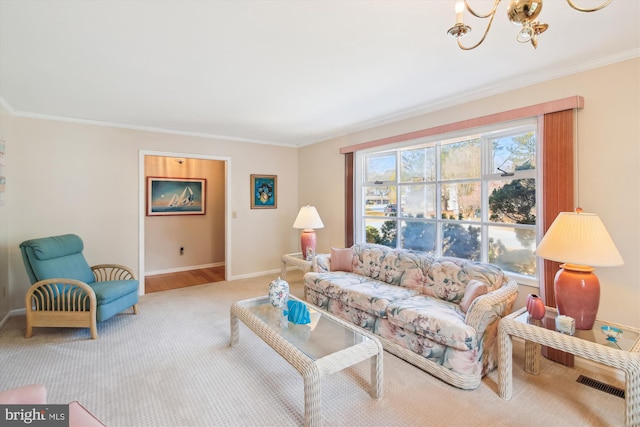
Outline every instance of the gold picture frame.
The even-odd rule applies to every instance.
[[[250,177],[250,191],[251,209],[273,209],[277,208],[277,175],[266,175],[252,174]]]

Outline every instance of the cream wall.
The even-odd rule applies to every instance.
[[[85,242],[85,254],[90,264],[112,262],[131,266],[139,277],[139,183],[139,159],[141,151],[166,152],[217,156],[228,158],[229,186],[227,219],[230,252],[227,261],[228,279],[279,271],[281,253],[296,251],[298,232],[291,227],[298,210],[297,150],[293,148],[156,133],[110,127],[17,117],[11,117],[11,168],[8,175],[8,197],[9,231],[2,247],[8,250],[10,309],[24,308],[24,296],[30,284],[23,267],[18,245],[24,239],[66,233],[77,233]],[[251,173],[278,175],[278,209],[250,210],[249,186]],[[236,218],[231,219],[231,212],[236,212]]]
[[[144,221],[145,253],[144,267],[146,275],[219,265],[224,265],[225,261],[225,161],[182,158],[178,162],[175,157],[145,155],[144,163],[144,177],[204,178],[206,186],[205,209],[204,215],[186,215],[146,216]],[[184,248],[184,253],[180,254],[180,247]]]
[[[585,97],[585,108],[578,113],[578,203],[587,211],[599,213],[625,260],[625,266],[598,269],[602,290],[599,318],[640,327],[640,125],[640,58],[631,60],[524,88],[341,137],[299,149],[138,131],[7,116],[2,113],[0,131],[9,132],[6,207],[0,207],[0,265],[8,258],[8,272],[0,270],[0,287],[4,276],[9,276],[9,309],[24,308],[24,292],[29,286],[17,245],[27,238],[66,232],[78,233],[85,239],[89,263],[118,262],[138,268],[139,180],[139,151],[144,150],[213,155],[229,158],[230,195],[227,215],[230,255],[228,261],[232,278],[278,271],[280,254],[299,250],[299,233],[291,227],[300,205],[309,203],[317,207],[325,225],[318,233],[318,251],[328,251],[330,246],[344,246],[344,160],[338,148],[350,145],[576,95]],[[248,177],[253,173],[278,175],[278,209],[250,210]],[[0,317],[8,303],[0,298]],[[236,212],[237,218],[231,219],[231,212]],[[524,294],[531,288],[522,288]]]
[[[640,327],[640,91],[640,58],[584,72],[423,115],[408,120],[400,121],[302,148],[298,153],[300,200],[317,206],[326,227],[318,232],[318,251],[327,251],[330,247],[344,245],[344,160],[338,148],[386,137],[460,121],[576,95],[584,96],[585,106],[577,115],[578,140],[577,145],[577,203],[586,211],[598,213],[609,231],[625,262],[623,267],[597,269],[601,284],[601,300],[598,318],[633,326]],[[521,287],[521,294],[531,293],[531,288]]]
[[[7,207],[7,193],[0,193],[0,321],[7,315],[10,309],[9,299],[9,279],[8,256],[9,228],[9,213]],[[10,150],[11,141],[10,128],[11,118],[4,109],[0,108],[0,138],[4,139],[6,144],[6,150]],[[7,152],[5,158],[6,161],[5,166],[0,166],[0,176],[8,174],[10,162],[9,163],[10,153]]]

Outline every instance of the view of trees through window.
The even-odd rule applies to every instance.
[[[495,131],[479,132],[455,139],[431,141],[413,141],[403,147],[359,154],[361,167],[358,194],[361,194],[356,240],[433,253],[438,256],[452,256],[493,263],[512,273],[532,277],[536,276],[536,184],[537,180],[536,153],[536,121],[529,121]]]

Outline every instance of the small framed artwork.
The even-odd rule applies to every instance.
[[[251,174],[251,209],[273,208],[277,208],[277,175],[263,175]]]
[[[147,177],[147,216],[193,215],[204,215],[206,204],[206,179],[193,178]]]

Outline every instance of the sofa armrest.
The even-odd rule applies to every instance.
[[[480,337],[483,334],[486,327],[495,321],[509,314],[518,295],[519,289],[516,281],[510,280],[498,289],[476,298],[472,303],[466,315],[465,323],[473,327],[477,332]]]
[[[330,270],[331,254],[317,254],[314,259],[314,271],[318,272],[323,273],[329,272]]]

